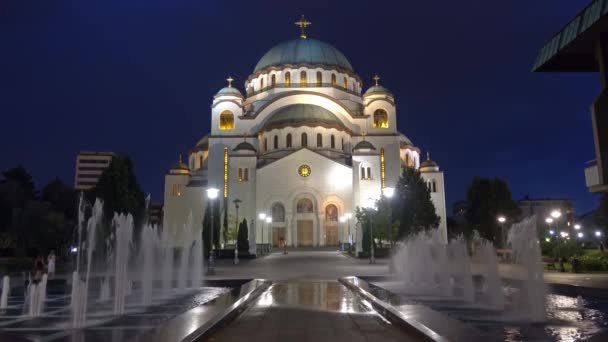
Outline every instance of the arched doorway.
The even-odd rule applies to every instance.
[[[328,204],[325,209],[325,221],[326,239],[325,244],[328,246],[338,246],[339,242],[339,237],[338,233],[339,231],[338,214],[338,210],[337,206],[333,204]]]
[[[284,206],[280,203],[274,203],[271,209],[272,221],[272,245],[276,247],[280,247],[282,242],[286,242],[286,237],[285,214],[285,210]]]
[[[314,205],[311,199],[307,198],[303,198],[298,201],[296,205],[297,221],[297,242],[298,246],[313,246],[314,241],[313,237],[314,231],[314,226],[312,217],[314,214]]]

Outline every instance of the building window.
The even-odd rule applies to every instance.
[[[308,146],[307,141],[307,135],[306,133],[302,133],[301,136],[301,145],[302,147],[306,147]]]
[[[388,128],[388,115],[386,111],[382,109],[378,109],[374,112],[373,119],[373,127],[376,128]]]
[[[273,74],[271,76],[271,87],[275,87],[276,85],[276,76],[277,75]]]
[[[337,75],[333,74],[331,76],[331,84],[334,88],[335,87],[337,83],[336,76]]]
[[[319,132],[317,135],[317,147],[321,148],[322,146],[323,148],[322,137],[322,136]]]
[[[321,87],[322,85],[322,73],[321,71],[317,71],[316,76],[316,83],[317,87]]]
[[[335,204],[330,204],[326,206],[325,213],[325,221],[328,222],[338,222],[338,209]]]
[[[286,146],[287,148],[291,148],[292,146],[292,137],[291,133],[288,133],[286,137]]]
[[[203,168],[203,156],[200,156],[199,159],[199,168]]]
[[[306,71],[301,71],[300,76],[300,84],[302,87],[306,87],[307,85],[307,75]]]
[[[437,191],[436,183],[435,179],[433,179],[428,182],[428,188],[431,193],[436,193]]]
[[[314,212],[314,208],[313,203],[310,199],[304,198],[305,199],[300,199],[297,203],[297,213],[312,213]]]
[[[264,138],[263,141],[263,150],[266,152],[268,149],[267,142],[267,138]]]
[[[264,89],[264,81],[261,77],[260,82],[260,91]]]
[[[249,180],[248,173],[248,168],[239,168],[238,171],[238,182],[246,182]]]
[[[361,180],[365,180],[366,179],[365,176],[365,168],[363,167],[361,167]]]
[[[343,88],[346,89],[347,89],[347,79],[346,75],[343,79]]]
[[[191,170],[195,169],[195,161],[193,157],[190,161],[190,168]]]
[[[335,136],[333,135],[331,135],[330,140],[330,145],[332,149],[335,149]]]
[[[365,179],[370,180],[372,179],[371,174],[371,168],[369,167],[367,167],[367,172],[366,176],[367,178]]]
[[[291,83],[291,76],[290,72],[286,72],[285,75],[285,80],[284,82],[286,87],[290,87]]]
[[[278,137],[276,134],[274,137],[274,141],[273,146],[274,144],[274,149],[278,149]]]
[[[344,138],[343,136],[341,139],[341,148],[343,152],[345,149]]]
[[[285,222],[285,211],[284,206],[280,203],[275,203],[272,207],[271,211],[272,215],[272,222]]]
[[[234,129],[234,117],[233,113],[227,110],[223,111],[220,115],[219,129],[222,130],[229,130]]]
[[[178,197],[181,196],[181,184],[173,184],[172,187],[172,196]]]
[[[238,168],[238,182],[243,182],[243,170],[242,168]]]

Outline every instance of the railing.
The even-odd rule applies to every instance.
[[[302,84],[298,82],[293,82],[289,84],[285,83],[277,83],[273,85],[268,86],[256,91],[248,91],[247,94],[249,96],[254,96],[263,92],[276,88],[280,89],[291,88],[318,88],[329,87],[343,91],[356,96],[360,96],[360,92],[357,92],[341,86],[337,84],[327,83],[321,83],[319,84],[315,82],[309,82],[305,84]]]

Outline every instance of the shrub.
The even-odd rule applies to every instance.
[[[579,267],[581,271],[608,271],[608,257],[601,255],[595,254],[597,255],[585,255],[579,258],[578,259],[579,263]]]

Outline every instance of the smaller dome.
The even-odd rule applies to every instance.
[[[369,142],[364,140],[362,141],[361,141],[354,146],[353,151],[362,150],[366,149],[369,150],[376,150],[376,148]]]
[[[439,165],[434,161],[430,159],[430,154],[431,153],[427,152],[427,159],[423,162],[420,165],[420,172],[438,172],[439,170]]]
[[[184,163],[182,161],[180,157],[180,160],[176,163],[175,163],[171,169],[174,170],[188,170],[189,172],[189,167]]]
[[[435,161],[431,160],[427,160],[423,162],[422,162],[420,166],[421,168],[432,167],[438,167],[438,165]]]
[[[240,143],[232,150],[235,151],[250,151],[257,152],[257,151],[253,145],[245,141],[244,141]]]
[[[364,96],[368,95],[379,94],[391,94],[391,92],[386,88],[380,85],[375,85],[371,87],[364,93]]]
[[[215,96],[215,97],[222,96],[234,96],[243,97],[243,96],[240,91],[237,88],[230,86],[220,89],[218,92]]]

